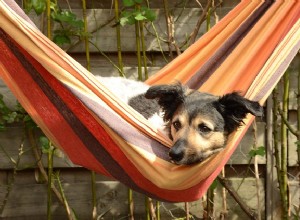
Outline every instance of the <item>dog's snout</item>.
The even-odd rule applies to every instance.
[[[185,152],[186,141],[182,140],[180,140],[176,142],[169,152],[169,155],[172,161],[176,162],[175,163],[180,161],[184,158]]]

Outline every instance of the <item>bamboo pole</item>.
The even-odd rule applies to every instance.
[[[119,71],[119,75],[123,77],[124,76],[123,63],[122,57],[121,40],[121,31],[119,21],[120,23],[119,14],[119,0],[114,0],[115,10],[115,22],[117,23],[116,27],[117,43],[117,49],[118,59]]]
[[[288,219],[289,213],[288,188],[287,167],[287,147],[288,149],[287,142],[287,138],[288,132],[287,127],[285,123],[281,123],[281,167],[280,176],[282,183],[282,187],[281,185],[280,189],[282,204],[282,219]],[[287,71],[284,76],[283,79],[283,84],[284,82],[283,89],[283,94],[282,113],[284,118],[288,118],[288,108],[289,88],[289,72]]]

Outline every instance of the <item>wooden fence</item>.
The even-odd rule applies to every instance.
[[[224,169],[225,183],[217,182],[213,195],[191,203],[169,203],[152,201],[154,210],[159,210],[161,219],[182,219],[187,218],[187,206],[189,219],[200,219],[207,218],[207,200],[213,198],[213,215],[215,219],[248,219],[249,217],[241,207],[260,214],[261,219],[280,219],[280,198],[275,167],[274,151],[272,141],[272,122],[266,120],[272,116],[270,109],[272,105],[272,98],[265,107],[266,111],[265,117],[256,121],[256,126],[251,127]],[[0,132],[0,219],[47,219],[47,182],[41,173],[39,167],[40,161],[47,171],[47,157],[45,153],[39,159],[35,153],[41,153],[40,148],[29,141],[23,125],[19,123],[11,123],[5,131]],[[214,2],[216,8],[210,12],[210,23],[204,21],[197,35],[199,37],[212,25],[234,7],[239,1],[224,0],[222,4],[218,1],[163,1],[154,0],[149,3],[157,16],[153,24],[149,22],[145,24],[144,33],[147,57],[147,69],[150,75],[163,67],[172,58],[169,53],[169,49],[173,49],[173,56],[176,56],[176,48],[169,44],[170,36],[179,47],[184,51],[186,39],[194,29],[200,17],[208,2]],[[79,219],[93,219],[92,183],[95,182],[96,194],[96,211],[98,219],[127,219],[130,214],[128,199],[128,189],[118,182],[100,175],[96,175],[96,179],[92,181],[92,173],[84,168],[72,164],[63,153],[55,151],[54,164],[55,178],[61,182],[64,193],[70,206]],[[88,29],[90,33],[90,70],[95,74],[104,76],[119,75],[118,70],[114,67],[118,65],[117,41],[114,6],[110,0],[103,1],[89,0],[87,4]],[[299,170],[297,150],[297,138],[289,133],[288,140],[288,170],[291,214],[299,216]],[[137,63],[134,25],[127,25],[121,28],[121,43],[124,72],[128,78],[137,78]],[[298,79],[300,61],[298,56],[289,67],[290,77],[289,119],[291,126],[295,127],[297,122],[297,109]],[[86,66],[85,46],[82,40],[72,35],[70,44],[62,45],[76,60]],[[143,195],[133,192],[134,219],[149,219],[147,210],[149,199]],[[74,0],[58,0],[61,9],[70,9],[80,20],[82,16],[82,1]],[[65,208],[53,194],[52,209],[52,219],[68,219]],[[15,100],[13,96],[1,81],[0,92],[9,108],[16,108]],[[46,23],[45,14],[39,15],[31,11],[30,16],[37,26],[46,33]],[[168,2],[169,17],[173,23],[173,33],[168,33],[164,4]],[[262,156],[250,157],[249,152],[255,147],[263,146],[266,151]],[[21,6],[23,1],[17,1]],[[282,90],[279,85],[279,95]],[[57,24],[52,28],[59,28]]]

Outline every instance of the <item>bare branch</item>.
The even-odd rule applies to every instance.
[[[222,185],[228,192],[232,197],[240,206],[242,210],[246,213],[249,218],[255,220],[257,219],[257,215],[252,209],[248,207],[236,192],[227,182],[225,179],[219,176],[218,179],[218,180]]]

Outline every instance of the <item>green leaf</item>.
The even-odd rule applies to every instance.
[[[258,147],[257,149],[253,149],[249,152],[249,156],[251,157],[255,157],[257,155],[261,156],[265,156],[265,152],[266,154],[265,149],[265,147],[263,146]]]
[[[61,46],[65,44],[70,44],[71,42],[71,40],[69,36],[63,33],[58,33],[56,34],[55,34],[53,38],[53,43],[54,41],[57,45]]]
[[[123,0],[123,5],[126,7],[130,7],[135,5],[135,1],[133,0]]]
[[[48,138],[44,136],[40,136],[39,139],[40,146],[43,153],[49,153],[50,149],[51,151],[50,142]]]
[[[85,23],[81,20],[78,20],[75,14],[70,11],[60,11],[58,12],[53,12],[51,15],[54,20],[58,22],[64,22],[74,27],[81,28],[83,28],[84,24]]]
[[[218,180],[216,178],[210,186],[209,189],[211,190],[215,190],[218,184]]]
[[[300,140],[296,141],[294,144],[298,145],[297,146],[297,149],[300,149]]]
[[[32,2],[32,6],[35,11],[37,15],[39,15],[45,11],[46,9],[46,0],[31,0]]]
[[[28,114],[24,116],[23,121],[25,125],[26,128],[33,129],[38,127],[36,124]]]
[[[24,6],[25,13],[27,14],[31,11],[32,7],[32,1],[30,0],[25,0],[23,4]]]
[[[134,19],[135,12],[131,12],[125,11],[122,14],[121,12],[120,25],[123,26],[124,26],[128,24],[128,25],[132,25],[135,24],[135,17]]]
[[[135,3],[140,4],[144,1],[142,0],[135,0]]]
[[[140,13],[136,14],[134,18],[135,18],[135,20],[141,21],[142,20],[146,20],[147,18],[146,17],[141,14],[143,13]]]
[[[156,13],[152,10],[148,8],[145,8],[144,11],[144,15],[147,19],[147,20],[152,22],[153,21],[156,19]]]

